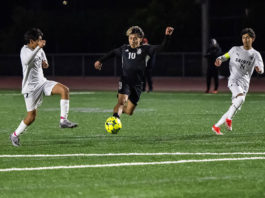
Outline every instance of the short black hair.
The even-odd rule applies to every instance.
[[[144,33],[142,29],[138,26],[133,26],[131,27],[127,30],[126,35],[129,36],[131,34],[136,34],[141,38],[145,37],[144,36]]]
[[[37,28],[31,28],[31,29],[27,31],[24,35],[24,39],[26,43],[26,44],[30,43],[30,39],[31,40],[35,41],[39,39],[39,36],[43,36],[43,34],[41,30]]]
[[[248,34],[250,37],[255,39],[256,37],[256,35],[253,29],[251,28],[244,28],[241,32],[241,36],[245,35],[243,34]]]

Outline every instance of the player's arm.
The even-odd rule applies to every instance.
[[[21,54],[21,60],[23,64],[28,65],[34,60],[34,58],[41,48],[42,48],[46,45],[46,41],[44,40],[42,40],[38,42],[38,46],[32,51],[31,50],[23,51]]]
[[[95,69],[100,70],[101,70],[103,62],[104,62],[109,59],[117,55],[120,56],[121,54],[121,50],[122,49],[119,48],[115,49],[109,52],[97,60],[94,64]]]
[[[168,45],[170,39],[172,34],[173,34],[174,28],[172,27],[167,27],[165,31],[165,36],[161,44],[159,45],[149,45],[149,50],[148,50],[150,55],[152,55],[156,52],[162,51],[165,50]]]
[[[228,52],[223,55],[218,57],[215,62],[215,66],[219,67],[220,65],[221,67],[221,64],[229,59],[230,57],[229,53]]]
[[[48,61],[45,53],[43,49],[41,54],[42,58],[42,67],[46,69],[47,68],[49,67]]]
[[[255,66],[255,69],[257,73],[262,74],[264,73],[264,66],[262,58],[260,54],[258,52],[258,54],[255,59],[254,65],[258,65],[259,66]]]

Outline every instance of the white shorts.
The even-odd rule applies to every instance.
[[[246,85],[238,81],[234,82],[228,82],[228,87],[232,93],[232,99],[236,97],[237,95],[241,93],[245,95],[247,94],[248,90],[249,87]]]
[[[35,89],[33,92],[27,93],[24,94],[24,97],[26,105],[27,112],[28,112],[32,111],[36,109],[41,105],[43,98],[43,94],[46,96],[50,96],[53,88],[59,82],[51,81],[47,80],[45,83]]]

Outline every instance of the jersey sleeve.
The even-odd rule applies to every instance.
[[[222,62],[224,62],[228,60],[233,54],[235,49],[235,47],[232,47],[228,52],[223,55],[218,57],[217,59],[221,59]]]
[[[43,49],[41,49],[41,56],[43,61],[47,61],[45,62],[48,63],[48,61],[45,53]]]
[[[148,54],[152,56],[154,55],[154,53],[162,51],[166,49],[167,47],[171,36],[167,35],[166,35],[163,40],[161,44],[159,45],[149,45],[145,46],[147,47]]]
[[[121,56],[122,51],[122,47],[118,47],[120,48],[117,48],[108,52],[108,53],[101,57],[100,57],[98,61],[102,63],[107,60],[115,56]]]
[[[29,65],[34,59],[34,58],[38,52],[41,48],[38,46],[32,51],[28,49],[25,49],[25,48],[21,50],[21,55],[20,53],[21,61],[24,65]]]
[[[260,71],[261,74],[264,73],[264,65],[261,54],[258,52],[255,57],[254,66],[254,67],[258,67],[261,72]]]

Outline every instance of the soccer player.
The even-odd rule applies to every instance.
[[[50,81],[45,78],[43,72],[43,68],[48,68],[49,66],[44,50],[42,48],[46,45],[46,41],[42,39],[43,34],[40,29],[32,28],[25,33],[24,37],[26,44],[22,47],[20,55],[22,66],[23,71],[22,92],[26,104],[27,114],[24,120],[22,120],[18,127],[10,136],[11,143],[15,146],[20,146],[19,136],[29,125],[33,123],[36,117],[37,111],[38,106],[42,103],[43,95],[50,96],[50,95],[59,94],[61,97],[60,103],[61,111],[59,126],[62,128],[72,128],[77,126],[77,123],[70,122],[67,118],[69,110],[69,89],[64,85],[54,81]]]
[[[221,56],[216,59],[215,64],[217,67],[221,66],[222,62],[226,61],[230,58],[229,66],[230,70],[230,74],[228,82],[228,86],[232,94],[232,104],[228,110],[221,118],[217,123],[213,125],[212,130],[214,132],[218,135],[223,135],[220,130],[220,126],[224,123],[229,131],[232,131],[232,119],[236,112],[241,109],[241,107],[245,100],[246,95],[249,89],[250,79],[254,69],[261,75],[264,71],[264,67],[262,58],[259,52],[254,49],[252,45],[256,37],[255,32],[250,28],[246,28],[241,31],[241,35],[243,44],[243,46],[236,46],[231,48],[229,52]]]
[[[136,107],[141,95],[144,73],[147,65],[146,62],[146,57],[148,56],[152,57],[156,51],[160,51],[165,48],[173,32],[174,28],[168,26],[165,31],[165,37],[161,45],[141,45],[144,34],[143,30],[138,26],[132,26],[127,30],[126,34],[128,37],[129,45],[125,44],[118,48],[111,51],[96,61],[94,65],[96,69],[101,70],[103,62],[112,57],[116,56],[120,56],[122,59],[122,74],[119,82],[118,93],[118,101],[113,111],[113,116],[120,118],[121,114],[124,113],[130,115],[132,115]]]

